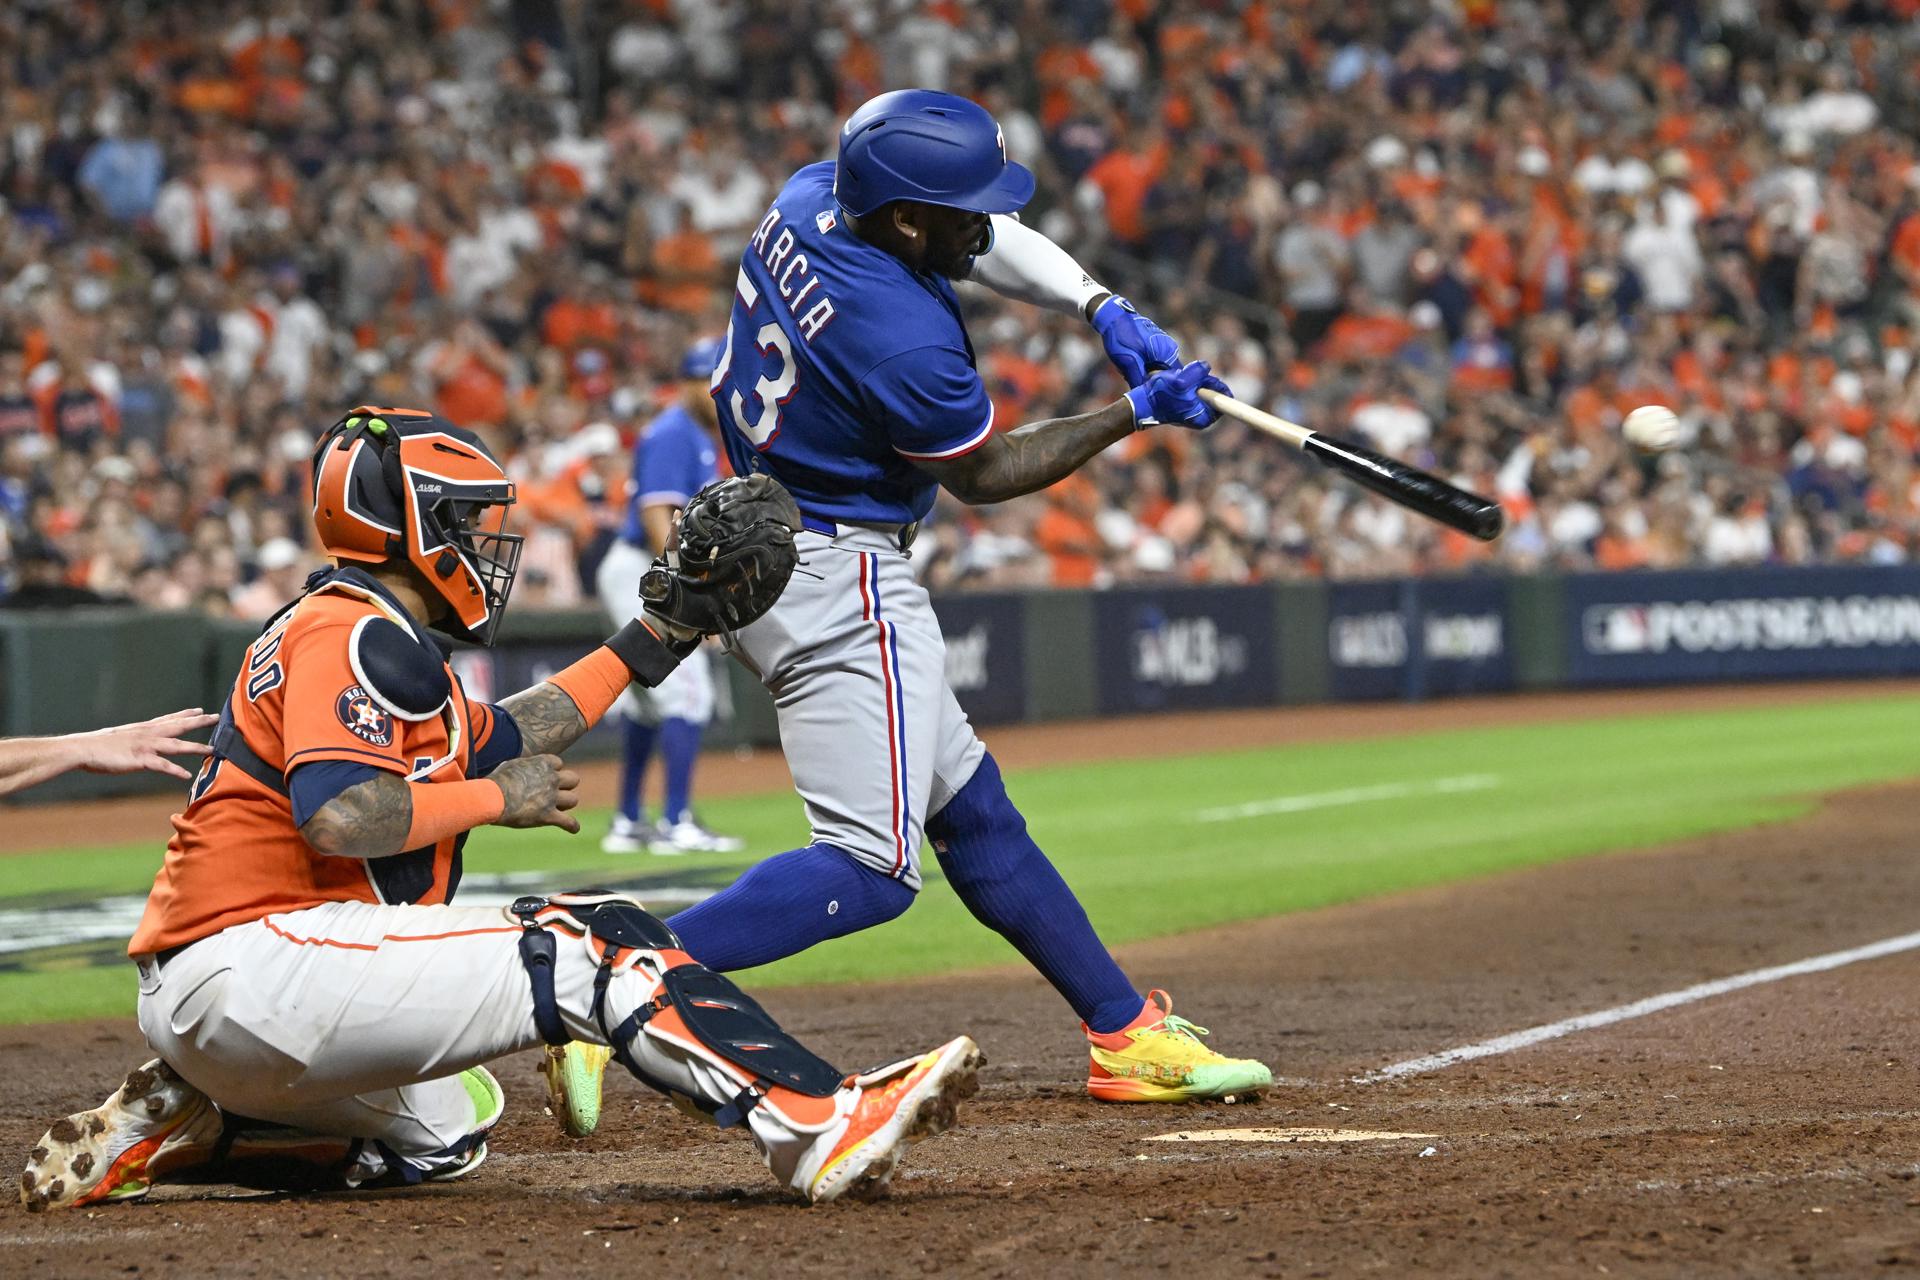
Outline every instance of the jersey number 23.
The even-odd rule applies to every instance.
[[[779,432],[781,410],[796,390],[798,371],[791,342],[784,330],[771,318],[759,327],[753,341],[761,362],[752,390],[752,405],[736,386],[732,385],[735,344],[735,324],[744,319],[750,323],[760,298],[756,287],[743,268],[736,279],[736,293],[740,305],[729,322],[721,357],[710,383],[716,394],[726,393],[734,424],[758,450],[765,450]],[[778,356],[777,372],[770,375],[767,371],[772,356]],[[749,371],[741,370],[740,378],[749,377]]]

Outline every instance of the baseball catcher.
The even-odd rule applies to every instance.
[[[220,1159],[296,1150],[357,1188],[463,1177],[479,1166],[505,1101],[486,1061],[543,1043],[600,1045],[642,1082],[721,1126],[744,1126],[776,1179],[811,1201],[883,1193],[904,1146],[951,1126],[956,1100],[971,1093],[980,1055],[967,1037],[872,1072],[846,1073],[800,1044],[729,980],[690,960],[674,932],[629,897],[594,891],[522,898],[507,909],[452,906],[468,834],[485,825],[576,831],[577,778],[559,759],[634,680],[651,687],[708,633],[750,624],[773,604],[795,567],[799,514],[783,487],[767,476],[723,480],[692,496],[676,548],[646,575],[643,615],[554,677],[493,705],[470,700],[431,630],[486,645],[495,637],[513,584],[521,539],[505,530],[515,488],[478,436],[421,411],[360,407],[325,431],[313,459],[314,522],[333,566],[316,574],[249,647],[128,951],[139,968],[139,1025],[156,1054],[98,1108],[57,1121],[33,1151],[20,1185],[29,1210],[141,1196],[158,1176]]]

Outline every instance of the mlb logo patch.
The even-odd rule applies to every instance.
[[[376,747],[387,747],[393,743],[394,729],[392,716],[368,694],[362,686],[356,684],[344,689],[336,700],[336,713],[342,724],[356,736]]]
[[[832,211],[822,211],[817,213],[815,219],[817,228],[820,233],[824,234],[832,230],[837,221],[835,215]]]

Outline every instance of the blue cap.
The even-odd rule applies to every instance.
[[[680,366],[680,376],[684,379],[709,379],[720,361],[724,346],[724,338],[705,338],[691,345],[684,354]]]
[[[893,201],[905,199],[982,213],[1012,213],[1030,201],[1036,186],[1032,171],[1007,159],[1003,133],[988,111],[966,98],[933,90],[909,89],[884,93],[866,102],[849,117],[841,130],[834,188],[838,203],[854,216],[863,216]]]

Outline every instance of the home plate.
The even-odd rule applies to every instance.
[[[1144,1140],[1160,1142],[1258,1142],[1281,1143],[1339,1143],[1385,1141],[1435,1138],[1433,1134],[1377,1131],[1352,1129],[1258,1127],[1254,1128],[1232,1128],[1174,1132],[1151,1137]]]

